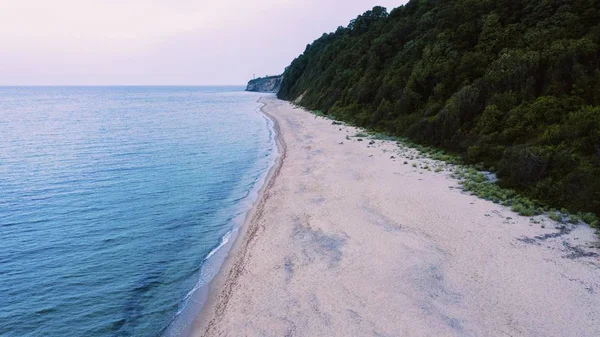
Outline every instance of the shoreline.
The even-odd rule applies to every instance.
[[[365,139],[356,135],[360,130],[350,126],[333,124],[287,102],[263,96],[261,111],[274,123],[279,155],[228,256],[220,271],[210,284],[208,300],[193,323],[192,337],[229,335],[270,336],[347,336],[351,335],[470,336],[563,336],[565,331],[572,335],[600,335],[600,323],[593,317],[600,317],[600,262],[597,258],[598,239],[591,228],[579,225],[566,233],[546,217],[522,217],[503,206],[478,198],[462,191],[448,169],[430,170],[440,162],[420,157],[415,150],[397,146],[394,142]]]
[[[222,311],[226,305],[236,279],[243,267],[242,259],[247,252],[248,246],[255,238],[258,219],[262,216],[265,204],[269,197],[268,193],[280,171],[286,156],[286,145],[283,140],[278,120],[273,116],[264,110],[266,104],[262,95],[258,100],[261,105],[258,110],[273,123],[274,141],[277,152],[274,164],[270,168],[254,202],[252,206],[248,211],[242,224],[239,228],[225,259],[218,272],[204,289],[206,298],[201,309],[191,323],[189,337],[196,337],[203,336],[205,331],[210,328],[212,319],[211,313]]]

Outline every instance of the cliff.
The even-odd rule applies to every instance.
[[[278,92],[281,85],[283,78],[282,74],[277,76],[271,76],[254,79],[248,82],[247,86],[246,91],[261,92]]]
[[[531,198],[572,210],[600,213],[600,82],[600,0],[546,1],[542,0],[452,1],[426,1],[412,0],[388,13],[385,8],[376,7],[352,20],[349,25],[317,39],[287,67],[278,97],[362,127],[407,138],[417,143],[442,149],[461,156],[468,164],[480,164],[496,172],[501,186],[518,190]]]

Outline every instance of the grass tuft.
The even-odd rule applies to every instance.
[[[405,138],[391,136],[383,133],[373,132],[358,132],[353,137],[393,141],[402,149],[413,149],[419,152],[416,156],[411,154],[409,160],[427,158],[443,162],[451,165],[455,165],[455,169],[451,176],[459,181],[465,191],[480,198],[509,207],[518,214],[529,217],[539,215],[546,214],[551,220],[562,223],[568,222],[574,225],[583,222],[598,230],[597,232],[600,237],[600,219],[595,213],[571,213],[566,209],[556,210],[536,200],[532,200],[520,195],[514,190],[500,187],[495,181],[489,181],[489,172],[495,172],[495,168],[490,168],[488,172],[482,172],[485,168],[483,164],[479,164],[472,166],[465,165],[462,158],[439,149],[417,144]],[[328,118],[332,117],[319,110],[311,112],[317,116]],[[332,121],[332,125],[342,125],[344,122]],[[436,166],[435,173],[443,170],[442,166]],[[424,165],[423,169],[430,170],[429,165]],[[417,163],[412,163],[412,167],[417,168]],[[350,136],[346,136],[346,140],[350,140]],[[405,160],[403,164],[409,164]]]

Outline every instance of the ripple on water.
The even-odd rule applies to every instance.
[[[0,135],[0,232],[2,236],[0,247],[0,336],[156,336],[166,329],[196,289],[209,280],[219,265],[205,259],[227,244],[235,224],[240,223],[275,155],[273,137],[269,123],[258,110],[257,95],[241,92],[241,88],[179,87],[39,87],[35,88],[0,88]]]

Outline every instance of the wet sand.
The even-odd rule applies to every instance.
[[[276,122],[281,155],[222,270],[213,283],[208,302],[196,321],[193,336],[600,336],[600,261],[597,236],[586,226],[577,226],[571,231],[559,231],[557,223],[545,218],[520,217],[506,208],[464,193],[448,170],[433,172],[422,167],[437,165],[434,161],[417,157],[415,150],[401,149],[393,142],[354,137],[356,128],[338,125],[270,96],[262,99],[264,112]]]

